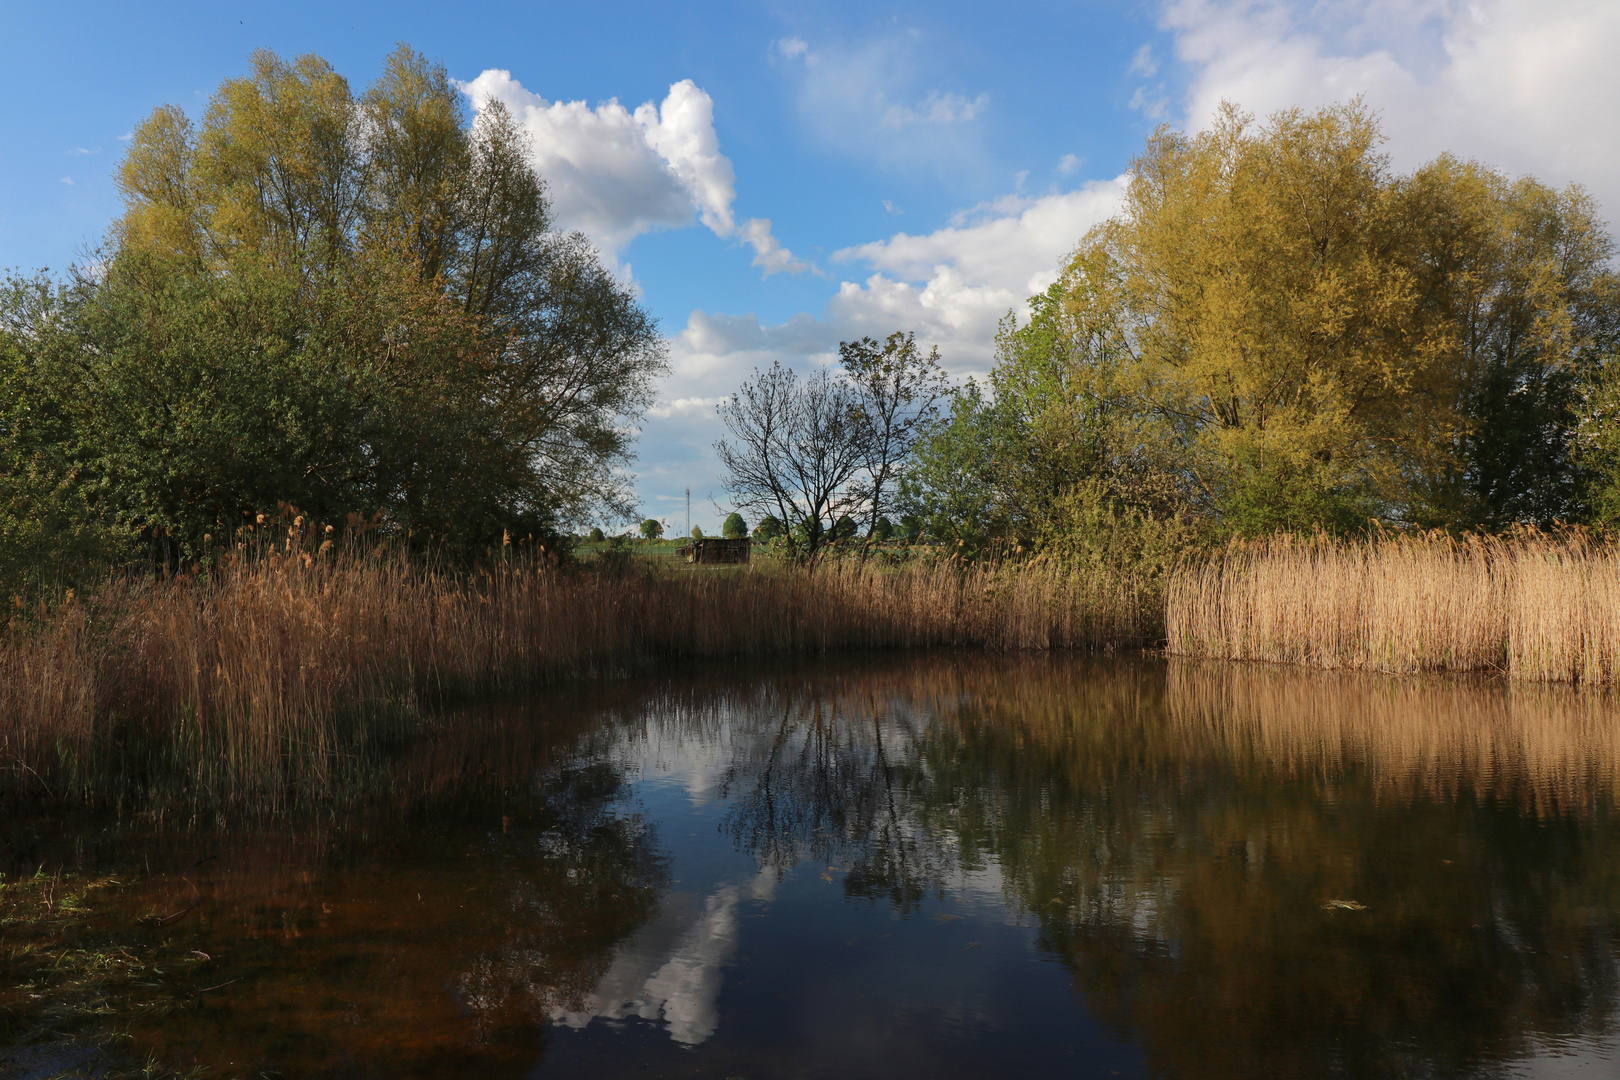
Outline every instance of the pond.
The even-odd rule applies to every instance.
[[[137,1049],[220,1076],[349,1077],[1287,1077],[1620,1076],[1620,712],[1606,695],[1480,680],[1398,679],[1144,659],[938,655],[702,668],[455,710],[437,719],[434,738],[396,752],[367,799],[251,825],[222,819],[10,821],[5,834],[7,872],[52,863],[136,877],[115,917],[174,916],[162,930],[189,955],[178,1007],[131,1022]]]

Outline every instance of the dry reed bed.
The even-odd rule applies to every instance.
[[[389,716],[411,724],[419,696],[499,692],[562,677],[611,674],[662,659],[757,656],[831,650],[955,646],[1013,649],[1071,648],[1155,638],[1158,611],[1126,582],[1077,576],[1049,563],[977,569],[944,561],[897,567],[830,562],[813,569],[760,565],[743,570],[645,569],[616,574],[560,569],[520,557],[474,573],[447,572],[389,554],[300,553],[292,553],[238,561],[210,575],[131,584],[112,581],[89,599],[71,600],[39,619],[16,620],[0,642],[0,765],[15,785],[88,790],[96,785],[83,763],[130,744],[130,733],[194,763],[207,786],[232,790],[324,782],[334,759],[391,730]]]
[[[1443,671],[1497,671],[1528,680],[1608,684],[1620,679],[1620,549],[1578,533],[1557,537],[1528,533],[1505,538],[1387,535],[1353,541],[1280,537],[1232,545],[1213,557],[1182,567],[1168,582],[1166,601],[1166,637],[1171,653],[1232,660],[1257,660],[1406,674]]]

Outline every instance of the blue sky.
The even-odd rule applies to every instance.
[[[159,104],[176,103],[198,116],[221,79],[243,73],[251,49],[325,56],[360,89],[400,40],[443,62],[477,105],[499,97],[526,122],[562,225],[583,229],[638,290],[670,340],[671,373],[642,429],[636,483],[644,512],[684,525],[683,490],[691,486],[694,522],[712,529],[728,508],[713,461],[714,403],[758,366],[779,358],[802,368],[829,361],[840,339],[904,329],[935,345],[958,376],[987,369],[995,320],[1043,286],[1086,229],[1111,213],[1128,160],[1157,123],[1197,129],[1225,97],[1260,115],[1362,95],[1383,114],[1393,163],[1406,168],[1447,149],[1559,184],[1581,181],[1609,208],[1620,206],[1620,73],[1620,4],[1577,0],[1353,0],[1315,5],[1277,0],[989,4],[299,4],[225,2],[204,4],[0,4],[0,86],[12,107],[0,112],[0,267],[63,267],[96,242],[119,209],[109,177],[132,126]]]

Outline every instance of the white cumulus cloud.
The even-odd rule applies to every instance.
[[[939,344],[947,362],[967,370],[984,370],[998,320],[1010,309],[1022,312],[1026,300],[1055,282],[1061,261],[1089,228],[1111,215],[1118,207],[1126,179],[1092,182],[1073,191],[1036,197],[1008,196],[957,215],[947,227],[923,235],[897,234],[887,239],[841,250],[832,255],[834,263],[864,263],[876,271],[861,282],[843,281],[827,312],[835,323],[873,333],[914,328],[920,337]]]
[[[489,69],[462,86],[477,111],[494,101],[503,103],[530,137],[535,165],[546,181],[558,226],[584,232],[613,261],[633,238],[654,229],[686,226],[696,218],[718,236],[749,245],[765,274],[806,268],[772,236],[766,219],[750,219],[739,229],[733,212],[737,184],[732,163],[720,150],[711,97],[689,79],[672,84],[662,103],[646,102],[630,110],[615,99],[593,106],[581,101],[550,101],[524,87],[506,70]]]
[[[1123,177],[1039,197],[1009,196],[957,214],[945,227],[919,236],[906,233],[834,252],[833,263],[870,271],[840,284],[820,314],[800,313],[780,323],[762,322],[757,315],[694,311],[671,341],[671,373],[641,432],[641,486],[651,500],[700,476],[714,495],[719,471],[711,445],[724,433],[714,408],[754,372],[778,360],[803,372],[836,362],[838,342],[913,330],[922,344],[939,346],[947,370],[957,377],[988,371],[997,323],[1010,310],[1026,315],[1025,301],[1055,281],[1062,261],[1089,228],[1115,212],[1126,182]]]
[[[1578,181],[1593,190],[1612,217],[1620,212],[1620,130],[1609,120],[1620,111],[1620,78],[1613,59],[1620,51],[1620,5],[1608,0],[1432,0],[1347,0],[1329,5],[1277,0],[1175,0],[1164,7],[1161,24],[1173,37],[1175,54],[1191,75],[1184,103],[1187,126],[1207,124],[1223,98],[1261,116],[1292,105],[1308,108],[1361,95],[1381,113],[1395,166],[1408,169],[1447,150],[1559,185]]]

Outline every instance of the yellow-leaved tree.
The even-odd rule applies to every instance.
[[[1508,181],[1489,168],[1444,157],[1407,176],[1391,171],[1375,115],[1359,101],[1309,112],[1285,110],[1261,126],[1229,104],[1203,133],[1157,130],[1134,163],[1122,210],[1083,238],[1058,287],[1068,359],[1096,399],[1128,402],[1132,432],[1173,468],[1190,503],[1243,533],[1282,528],[1351,528],[1371,517],[1469,525],[1566,516],[1580,486],[1569,439],[1582,374],[1607,347],[1616,304],[1609,237],[1590,200],[1577,188],[1558,193],[1532,180]]]

